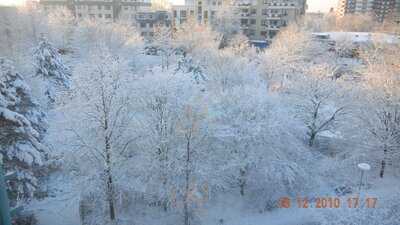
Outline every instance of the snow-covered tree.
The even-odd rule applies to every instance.
[[[212,25],[215,30],[222,34],[222,37],[221,42],[219,47],[225,47],[230,40],[237,34],[241,33],[240,26],[241,26],[239,18],[240,18],[239,13],[240,15],[239,9],[232,4],[230,4],[226,2],[224,2],[224,4],[217,10],[215,21]]]
[[[138,176],[141,181],[148,191],[147,193],[140,193],[156,196],[150,203],[159,205],[166,211],[170,209],[176,199],[171,194],[176,186],[176,180],[180,180],[176,176],[175,167],[176,163],[177,125],[177,121],[181,98],[187,95],[186,87],[182,87],[182,91],[178,94],[180,78],[172,79],[170,72],[160,73],[146,75],[135,88],[137,117],[141,118],[135,122],[139,134],[142,138],[136,142],[142,159],[144,159],[140,165],[135,163],[136,166],[130,167],[133,173],[132,177]],[[131,187],[134,191],[140,192],[144,188]]]
[[[304,75],[292,81],[293,85],[293,89],[288,91],[293,93],[295,97],[295,102],[297,110],[297,115],[304,123],[307,129],[308,144],[311,148],[313,146],[318,135],[323,132],[328,132],[335,133],[335,129],[345,117],[346,113],[346,109],[349,105],[349,103],[345,101],[345,91],[340,81],[334,79],[334,69],[322,65],[307,68]]]
[[[360,32],[369,32],[373,31],[375,27],[379,27],[377,23],[374,19],[372,15],[366,14],[355,14],[357,15],[351,14],[349,14],[337,20],[336,25],[336,29],[341,31]]]
[[[48,103],[51,104],[55,103],[56,97],[56,90],[61,87],[68,89],[70,88],[70,84],[71,74],[70,70],[64,63],[57,49],[52,46],[44,37],[42,39],[37,47],[34,52],[34,56],[36,71],[36,76],[40,77],[44,81],[45,89],[45,94],[48,99]]]
[[[377,158],[380,159],[380,177],[384,176],[388,162],[397,160],[400,156],[399,148],[400,144],[400,94],[399,87],[400,83],[399,70],[399,55],[399,47],[393,46],[379,46],[375,45],[368,49],[363,53],[363,58],[367,65],[364,71],[365,75],[363,97],[367,104],[364,104],[365,110],[362,117],[363,122],[373,138],[368,141],[373,145],[378,147],[379,151]],[[372,157],[376,155],[371,152]]]
[[[108,48],[101,46],[98,51],[93,52],[90,58],[80,66],[74,70],[74,94],[72,102],[67,105],[68,111],[67,121],[71,124],[70,130],[74,135],[76,149],[75,152],[79,159],[76,163],[80,172],[83,177],[95,178],[94,183],[90,183],[88,187],[84,187],[89,194],[94,194],[102,196],[107,206],[104,210],[108,213],[108,218],[102,218],[103,222],[108,221],[115,222],[118,217],[118,212],[116,204],[117,188],[117,184],[122,182],[118,179],[118,175],[119,166],[124,160],[123,152],[128,148],[134,139],[131,125],[132,115],[130,112],[130,87],[133,76],[130,76],[128,66],[126,61],[112,54]]]
[[[72,13],[68,8],[63,10],[56,10],[47,15],[48,29],[49,30],[48,35],[51,41],[52,41],[62,54],[66,54],[72,51],[73,40],[74,34],[76,27],[76,22]]]
[[[74,39],[74,46],[79,49],[79,53],[84,56],[88,54],[90,55],[93,49],[95,49],[100,45],[105,45],[115,53],[131,59],[134,61],[141,59],[136,57],[137,55],[143,47],[143,39],[137,31],[134,26],[128,23],[123,22],[107,23],[99,21],[85,20],[78,22],[76,30]]]
[[[314,58],[319,49],[323,49],[317,43],[312,41],[310,33],[306,32],[301,28],[292,24],[286,28],[281,30],[275,38],[270,47],[261,55],[262,59],[262,64],[265,71],[265,76],[269,83],[269,87],[280,88],[284,87],[286,85],[286,81],[294,77],[302,72],[301,69],[306,62]]]
[[[256,86],[245,85],[235,87],[223,92],[215,97],[211,104],[210,111],[212,116],[211,120],[214,121],[211,128],[214,129],[214,137],[222,146],[218,148],[222,155],[215,155],[225,167],[220,179],[220,183],[227,183],[231,186],[239,189],[239,193],[243,196],[247,194],[249,174],[256,166],[264,143],[263,141],[269,125],[269,103],[266,97],[266,91],[261,80],[260,85]]]
[[[244,35],[242,34],[237,34],[239,35],[235,35],[229,43],[229,46],[234,53],[243,57],[243,56],[247,56],[247,55],[252,48],[251,48],[249,39]]]
[[[214,31],[208,26],[202,25],[190,20],[178,28],[174,34],[174,44],[175,48],[182,51],[186,54],[190,54],[192,56],[196,58],[196,61],[200,61],[207,58],[207,54],[211,51],[214,51],[218,49],[221,41],[222,35]]]
[[[154,45],[157,49],[159,56],[160,54],[161,60],[161,65],[163,70],[168,69],[170,62],[170,58],[173,53],[174,53],[174,49],[172,45],[172,27],[168,27],[163,25],[159,25],[154,27],[154,34],[153,41]]]
[[[46,148],[42,143],[43,136],[46,130],[44,115],[40,110],[38,105],[32,98],[29,88],[20,74],[17,73],[13,67],[11,62],[0,57],[0,137],[1,153],[5,162],[5,168],[7,172],[16,172],[16,178],[9,181],[10,194],[13,200],[19,201],[33,197],[35,190],[39,187],[38,176],[38,170],[44,165],[47,152]]]
[[[201,197],[202,201],[206,201],[205,185],[213,185],[212,181],[206,179],[214,174],[205,172],[211,170],[208,152],[213,151],[202,146],[205,141],[206,132],[204,130],[207,124],[204,118],[206,114],[206,107],[202,103],[202,86],[194,81],[193,77],[169,72],[146,75],[137,89],[137,96],[140,100],[136,107],[138,111],[136,115],[140,118],[136,125],[142,137],[136,144],[139,149],[137,155],[144,160],[139,163],[134,163],[131,170],[137,171],[137,175],[132,177],[138,177],[142,185],[133,188],[138,191],[149,190],[144,195],[154,196],[152,203],[162,207],[166,211],[176,211],[183,214],[186,222],[193,219],[194,210],[191,206],[199,204],[196,199]],[[190,107],[196,108],[194,113]],[[193,123],[200,127],[192,127]],[[149,88],[148,84],[152,84]],[[189,104],[196,104],[195,106]]]
[[[193,219],[193,209],[191,206],[194,202],[192,196],[200,184],[201,180],[196,176],[200,169],[198,164],[201,162],[202,156],[200,145],[202,140],[204,140],[206,132],[206,128],[202,122],[205,118],[204,112],[201,112],[201,108],[188,105],[184,107],[184,111],[178,120],[179,132],[183,141],[180,147],[182,151],[182,174],[184,178],[182,194],[183,194],[183,203],[184,225],[188,225],[192,224],[191,220]]]

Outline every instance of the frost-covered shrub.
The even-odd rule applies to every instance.
[[[37,225],[38,223],[37,219],[35,218],[34,214],[28,213],[23,215],[18,215],[18,218],[15,218],[12,222],[13,225]]]
[[[302,167],[296,163],[285,160],[275,159],[277,160],[269,160],[264,162],[264,167],[250,172],[249,185],[249,193],[250,199],[255,208],[259,209],[260,211],[271,210],[278,207],[278,202],[280,198],[287,197],[291,198],[304,195],[312,186],[312,179]]]
[[[89,192],[91,193],[86,193],[81,196],[81,199],[79,203],[79,212],[81,223],[83,225],[97,225],[106,224],[106,205],[104,199],[103,201],[104,197],[101,193]]]

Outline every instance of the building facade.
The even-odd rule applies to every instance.
[[[339,0],[337,10],[337,14],[340,18],[348,14],[367,14],[372,16],[375,20],[379,22],[390,21],[394,21],[399,22],[400,14],[400,0]]]
[[[286,27],[290,23],[298,21],[301,17],[305,15],[306,9],[306,0],[282,0],[278,1],[274,0],[257,0],[255,5],[253,4],[247,7],[241,8],[240,14],[241,18],[240,22],[243,30],[246,35],[251,39],[260,40],[266,40],[269,42],[275,37],[281,28]]]
[[[224,15],[227,16],[234,16],[239,22],[240,30],[253,41],[263,41],[270,42],[276,35],[281,28],[286,26],[291,22],[297,21],[300,17],[304,15],[306,10],[306,0],[257,0],[234,2],[227,0],[187,0],[185,5],[177,6],[172,7],[173,13],[172,13],[175,26],[185,22],[189,19],[192,19],[202,24],[213,25],[219,13],[227,13],[232,15]]]
[[[140,11],[145,11],[151,9],[151,3],[146,0],[41,0],[40,3],[43,9],[47,12],[58,10],[63,10],[67,9],[71,11],[76,18],[81,19],[93,19],[101,21],[131,20],[134,21],[136,17],[136,13]]]
[[[171,27],[171,16],[169,12],[167,11],[153,11],[149,12],[138,12],[135,19],[137,23],[142,36],[147,38],[150,39],[154,36],[154,30],[155,26],[160,25],[160,26]]]
[[[157,10],[153,7],[154,3],[158,8],[165,0],[155,0],[151,1],[147,0],[41,0],[40,4],[43,10],[49,13],[58,10],[69,10],[76,19],[87,19],[104,22],[111,22],[122,21],[130,23],[138,28],[139,32],[146,38],[150,38],[153,33],[153,25],[157,23],[161,23],[167,26],[171,25],[171,17],[169,12]]]

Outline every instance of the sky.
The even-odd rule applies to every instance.
[[[308,7],[308,11],[311,12],[317,12],[319,11],[324,12],[328,12],[331,7],[336,7],[337,0],[307,0]],[[23,4],[25,0],[0,0],[0,5],[19,5]],[[184,0],[169,0],[174,4],[183,4]]]
[[[26,0],[0,0],[0,5],[22,5],[25,1]]]
[[[334,7],[335,8],[336,8],[338,0],[307,0],[308,8],[308,12],[319,12],[317,11],[324,12],[328,12],[330,8]]]

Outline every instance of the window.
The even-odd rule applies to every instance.
[[[248,36],[254,36],[255,34],[255,30],[249,30],[248,34],[250,35]]]
[[[107,5],[106,7],[105,5],[105,10],[111,10],[111,6]]]
[[[103,8],[101,7],[103,6],[99,5],[97,6],[98,10],[101,10]]]
[[[186,17],[186,11],[182,10],[180,12],[180,16],[182,17]]]
[[[104,16],[102,14],[98,14],[98,17],[101,18]]]
[[[261,36],[266,37],[267,37],[267,32],[265,31],[261,31],[260,34]]]
[[[146,24],[144,23],[140,23],[140,27],[143,28],[147,27],[146,26]]]
[[[105,18],[109,19],[112,18],[111,14],[105,14]]]
[[[268,10],[266,9],[262,9],[262,13],[263,15],[267,15],[268,14]]]
[[[277,31],[271,31],[270,30],[269,35],[271,39],[275,37],[277,35]]]
[[[214,18],[216,14],[216,11],[211,11],[211,18]]]

